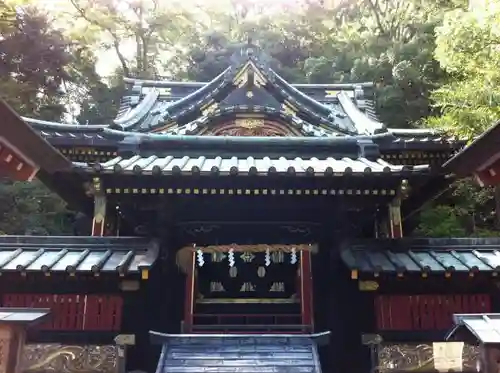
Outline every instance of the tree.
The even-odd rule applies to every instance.
[[[50,28],[47,16],[32,6],[16,7],[14,3],[7,2],[0,5],[0,51],[0,95],[21,114],[52,120],[58,120],[65,110],[60,101],[60,90],[62,83],[70,77],[65,68],[72,59],[67,50],[68,43],[59,32]]]
[[[432,93],[433,104],[437,111],[437,115],[429,118],[425,122],[428,126],[441,128],[460,137],[471,138],[481,133],[500,117],[499,105],[500,101],[500,73],[498,69],[500,61],[500,10],[493,6],[485,9],[479,9],[472,12],[464,10],[455,10],[447,13],[442,26],[437,28],[436,57],[440,64],[449,75],[447,82]],[[449,205],[448,214],[459,217],[467,234],[476,236],[496,235],[500,229],[499,188],[478,188],[472,180],[465,180],[456,184],[451,194],[445,200],[438,201]],[[428,224],[433,222],[426,220],[424,215],[422,224]],[[443,211],[439,204],[436,211]],[[436,227],[440,226],[436,221]]]
[[[442,67],[451,74],[451,78],[447,83],[435,91],[432,96],[435,108],[439,108],[439,116],[431,118],[427,121],[428,125],[445,129],[466,137],[470,138],[481,133],[500,117],[500,72],[498,68],[500,64],[500,9],[493,7],[472,12],[461,10],[454,11],[447,14],[443,24],[437,31],[437,43],[436,56]]]
[[[48,16],[32,5],[19,2],[7,1],[0,4],[0,95],[21,114],[48,120],[60,120],[66,110],[60,90],[71,78],[68,68],[73,61],[72,56],[69,52],[70,44],[61,33],[51,28]],[[6,180],[0,180],[0,231],[9,234],[61,234],[70,233],[70,225],[63,201],[56,195],[52,193],[39,182],[29,183],[16,183]]]
[[[98,43],[106,50],[113,50],[118,58],[121,70],[125,76],[135,76],[145,78],[155,78],[162,70],[162,64],[171,59],[186,46],[185,40],[190,38],[189,33],[196,29],[196,18],[177,4],[152,0],[70,0],[78,17],[87,23],[87,33],[92,34],[89,38]],[[126,52],[127,46],[134,45],[132,57]]]

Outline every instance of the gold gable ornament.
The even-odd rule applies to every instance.
[[[245,118],[241,119],[236,119],[235,121],[235,125],[242,128],[249,129],[255,129],[261,127],[263,127],[265,123],[263,119],[249,118]]]

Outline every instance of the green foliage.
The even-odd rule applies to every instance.
[[[462,222],[453,207],[449,206],[441,206],[443,205],[432,208],[427,208],[422,211],[420,217],[421,221],[415,233],[417,236],[432,237],[463,237],[467,235]]]
[[[67,42],[59,32],[50,28],[48,17],[42,12],[31,6],[16,8],[14,2],[4,2],[0,6],[0,51],[0,97],[4,99],[19,112],[44,119],[60,119],[64,110],[60,98],[60,87],[69,77],[65,69],[72,57],[67,53]]]
[[[448,74],[448,79],[442,86],[433,91],[431,96],[436,115],[428,118],[424,121],[427,126],[444,129],[450,133],[470,139],[486,130],[491,124],[500,118],[500,73],[498,68],[500,61],[500,7],[493,6],[472,11],[454,10],[446,13],[441,26],[436,29],[436,46],[435,57]],[[462,181],[457,184],[453,191],[439,202],[447,204],[448,212],[456,217],[465,230],[465,234],[475,236],[498,235],[500,226],[500,190],[477,187],[473,181]],[[440,231],[446,231],[447,227],[452,231],[444,217],[442,222],[425,220],[428,215],[422,214],[422,230],[436,229]],[[436,214],[443,211],[443,206],[437,206]],[[491,1],[491,5],[497,5],[499,1]]]
[[[498,68],[500,61],[500,12],[498,7],[493,7],[470,12],[459,10],[447,13],[442,26],[437,29],[437,40],[436,57],[440,63],[450,74],[452,78],[445,84],[434,92],[432,96],[435,107],[439,109],[439,115],[428,119],[427,124],[434,127],[444,128],[466,137],[470,138],[481,133],[500,117],[500,72]]]
[[[9,234],[58,235],[67,234],[71,234],[72,230],[70,215],[66,209],[63,201],[57,196],[52,193],[38,181],[30,183],[12,182],[4,180],[0,185],[0,231]]]
[[[441,198],[438,204],[433,203],[425,207],[421,213],[419,226],[414,235],[436,237],[451,237],[456,236],[463,237],[468,236],[477,237],[500,236],[496,219],[495,208],[496,201],[493,188],[481,188],[473,179],[466,179],[456,182],[452,189]]]

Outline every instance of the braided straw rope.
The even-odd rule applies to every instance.
[[[317,252],[318,248],[317,244],[299,244],[295,245],[285,244],[268,244],[242,245],[233,244],[231,245],[223,245],[197,246],[195,245],[182,247],[176,254],[176,261],[178,266],[186,273],[191,264],[193,253],[201,249],[203,253],[228,252],[232,249],[235,252],[265,252],[267,249],[270,252],[280,252],[290,253],[294,248],[297,253],[301,251],[309,251],[313,253]]]

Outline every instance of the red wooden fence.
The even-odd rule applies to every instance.
[[[444,330],[452,327],[452,315],[458,313],[487,313],[491,311],[490,296],[485,294],[478,295],[388,295],[380,295],[375,298],[376,321],[378,330]]]
[[[51,309],[51,319],[39,327],[44,330],[73,331],[119,331],[121,326],[122,308],[123,302],[121,296],[99,295],[89,295],[67,294],[56,295],[50,294],[4,294],[2,301],[2,307],[16,307],[47,308]]]

